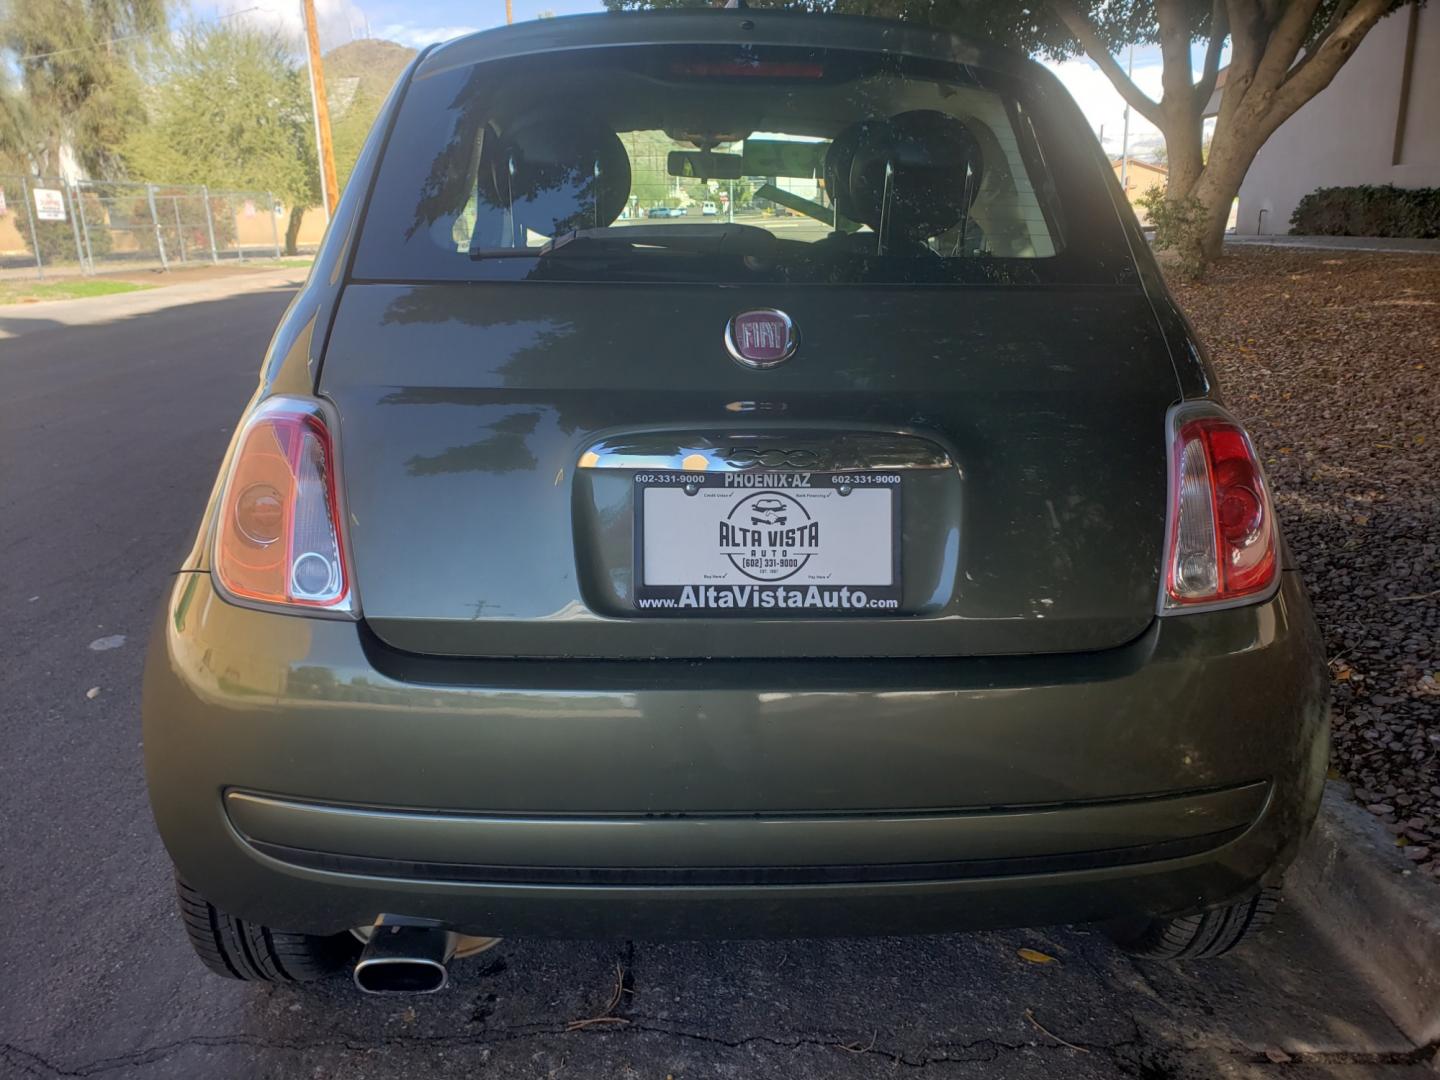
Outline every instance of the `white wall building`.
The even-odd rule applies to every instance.
[[[1240,189],[1236,231],[1241,234],[1288,234],[1290,215],[1302,197],[1319,187],[1391,184],[1404,188],[1440,187],[1440,4],[1432,3],[1422,8],[1412,4],[1379,21],[1327,88],[1305,105],[1273,134],[1257,155]]]

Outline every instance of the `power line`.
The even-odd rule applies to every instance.
[[[48,52],[21,56],[17,62],[21,64],[67,54],[92,50],[131,40],[148,37],[161,32],[168,31],[168,26],[149,31],[112,38],[89,45],[56,50]],[[220,21],[263,9],[257,5],[220,16],[215,21]]]

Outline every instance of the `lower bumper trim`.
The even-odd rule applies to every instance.
[[[412,881],[546,886],[689,887],[723,887],[817,885],[954,881],[1103,869],[1189,857],[1219,848],[1246,831],[1241,827],[1201,836],[1124,848],[1041,856],[933,862],[855,865],[716,867],[590,867],[506,866],[427,862],[320,852],[253,840],[247,841],[256,851],[289,865],[323,872]]]

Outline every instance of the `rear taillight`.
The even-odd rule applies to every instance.
[[[216,532],[214,572],[224,590],[236,599],[331,612],[351,613],[354,609],[342,537],[333,443],[318,402],[277,396],[266,401],[251,415],[240,433],[222,498]]]
[[[1278,579],[1278,538],[1270,497],[1254,447],[1244,429],[1219,407],[1207,402],[1182,405],[1171,412],[1170,498],[1169,527],[1160,610],[1162,614],[1208,607],[1231,606],[1260,599],[1272,592]]]

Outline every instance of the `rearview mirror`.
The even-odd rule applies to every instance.
[[[670,176],[688,178],[731,180],[743,178],[741,155],[717,153],[709,151],[670,151],[667,158],[667,171]]]
[[[761,177],[811,178],[821,175],[825,153],[829,146],[829,142],[811,142],[747,139],[744,146],[743,162],[746,175]]]

